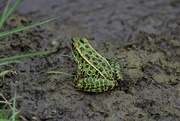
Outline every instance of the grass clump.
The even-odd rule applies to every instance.
[[[2,65],[7,65],[13,63],[22,63],[19,61],[15,61],[18,59],[29,57],[31,57],[41,55],[49,54],[53,52],[54,51],[45,51],[41,52],[38,52],[32,53],[21,55],[14,56],[10,57],[0,58],[0,69]],[[61,16],[59,16],[43,21],[39,22],[29,25],[18,28],[11,30],[3,32],[0,32],[0,37],[1,37],[11,34],[21,31],[35,27],[52,21],[60,17]],[[11,8],[9,7],[10,5],[11,0],[8,0],[8,1],[5,8],[1,18],[0,21],[0,29],[1,29],[3,25],[8,18],[10,16],[17,6],[19,4],[20,0],[16,0],[16,1],[12,7]],[[6,75],[7,73],[14,72],[13,70],[7,70],[3,71],[0,71],[0,77],[2,77]]]
[[[17,116],[19,112],[16,108],[16,99],[18,98],[15,93],[14,97],[10,100],[8,101],[0,92],[0,97],[4,100],[0,100],[0,104],[2,104],[2,108],[0,110],[0,121],[17,121],[19,120]]]
[[[39,22],[29,25],[18,28],[11,30],[2,32],[2,27],[8,18],[12,13],[20,2],[20,0],[16,0],[12,7],[10,7],[11,0],[8,0],[2,15],[0,21],[0,37],[6,36],[10,34],[11,34],[28,29],[44,24],[52,21],[60,17],[60,16],[55,17],[50,19]],[[16,101],[17,97],[16,95],[10,100],[9,101],[0,93],[0,121],[18,121],[17,115],[19,112],[16,108]],[[26,54],[21,55],[17,55],[10,57],[8,57],[0,58],[0,77],[4,77],[7,73],[15,73],[15,71],[13,70],[1,70],[1,67],[5,65],[8,65],[14,63],[23,63],[19,61],[16,60],[18,59],[30,57],[41,55],[49,54],[55,51],[44,51],[42,52],[38,52]],[[21,120],[27,121],[26,120],[23,116],[18,116],[19,117],[21,117]],[[2,97],[3,100],[1,100]]]

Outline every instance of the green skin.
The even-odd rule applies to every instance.
[[[98,53],[93,49],[86,38],[83,38],[73,37],[70,42],[73,56],[74,56],[75,60],[78,64],[78,68],[77,73],[75,79],[75,86],[76,86],[78,90],[80,90],[88,92],[101,92],[110,90],[114,88],[119,80],[123,80],[122,68],[118,62],[113,60],[109,61],[104,58]]]

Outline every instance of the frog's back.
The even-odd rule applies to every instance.
[[[88,42],[86,38],[82,38],[85,39],[80,42],[78,42],[78,47],[76,48],[78,52],[77,51],[78,55],[78,59],[79,65],[84,76],[95,77],[100,77],[100,76],[106,79],[112,79],[112,75],[113,75],[111,66],[110,66],[109,62],[93,49]]]

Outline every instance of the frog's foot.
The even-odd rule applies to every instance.
[[[84,78],[76,82],[76,87],[81,90],[88,92],[101,92],[110,90],[114,88],[116,84],[116,82],[112,80],[103,79],[99,78],[93,78],[89,77],[91,78]]]

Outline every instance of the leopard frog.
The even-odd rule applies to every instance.
[[[103,57],[97,52],[93,49],[86,38],[72,37],[71,41],[70,41],[72,53],[74,57],[76,62],[78,63],[78,67],[77,72],[75,79],[75,86],[80,90],[90,92],[100,92],[107,91],[112,89],[116,86],[118,81],[123,79],[122,69],[120,65],[117,61],[113,60],[108,61],[108,60]]]

